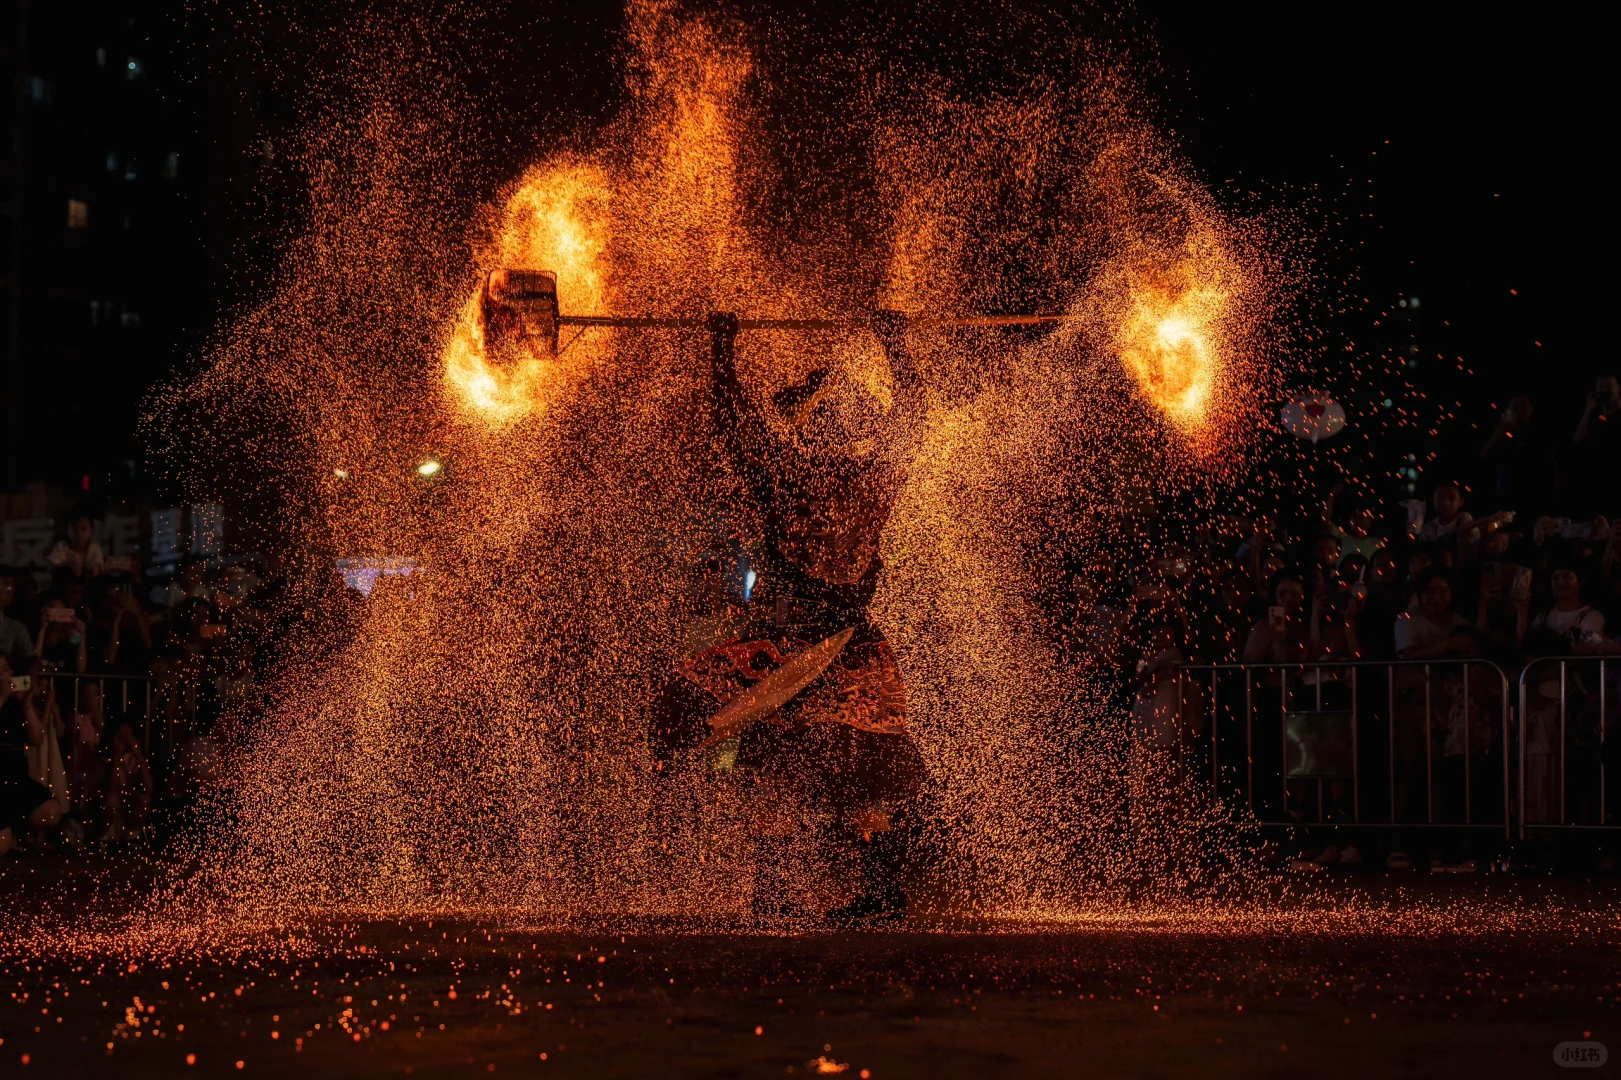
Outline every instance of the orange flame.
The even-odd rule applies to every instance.
[[[610,195],[605,179],[598,169],[576,163],[530,170],[506,204],[503,227],[493,253],[494,266],[554,270],[566,285],[559,302],[572,314],[600,313],[606,305],[607,279],[605,255],[609,234],[607,207]],[[464,414],[500,429],[521,420],[550,397],[559,374],[558,358],[529,353],[503,366],[490,357],[478,317],[481,281],[464,307],[444,352],[447,379]]]
[[[1131,287],[1128,312],[1119,329],[1116,343],[1122,363],[1138,380],[1145,395],[1179,427],[1195,428],[1205,419],[1219,372],[1218,329],[1227,299],[1226,291],[1213,284],[1191,284],[1178,289],[1136,280]]]

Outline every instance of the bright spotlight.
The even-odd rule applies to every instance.
[[[432,477],[441,471],[442,466],[440,462],[434,459],[427,459],[417,466],[417,471],[419,475],[425,478]]]

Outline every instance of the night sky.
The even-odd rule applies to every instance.
[[[1450,363],[1415,377],[1441,397],[1475,406],[1456,438],[1479,422],[1482,440],[1496,418],[1488,406],[1527,392],[1567,439],[1593,377],[1616,369],[1613,349],[1604,342],[1611,278],[1605,253],[1614,250],[1614,215],[1598,201],[1605,126],[1597,121],[1600,35],[1578,18],[1561,18],[1557,8],[1505,19],[1501,9],[1384,4],[1315,9],[1282,6],[1149,4],[1142,9],[1152,21],[1184,144],[1207,179],[1229,190],[1276,192],[1278,203],[1315,195],[1330,227],[1322,268],[1330,278],[1360,272],[1360,295],[1386,307],[1402,293],[1422,298],[1425,342],[1449,357],[1463,356],[1478,377],[1459,377]]]

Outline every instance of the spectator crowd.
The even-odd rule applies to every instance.
[[[229,559],[191,557],[181,562],[171,581],[144,583],[138,559],[106,556],[95,540],[89,516],[78,516],[50,555],[48,573],[0,565],[0,688],[10,688],[0,705],[1,852],[19,847],[43,850],[135,847],[184,827],[201,794],[220,777],[219,725],[233,702],[255,691],[289,628],[284,586],[250,564],[233,565]]]
[[[1344,776],[1314,783],[1292,780],[1284,759],[1290,714],[1356,714],[1362,775],[1388,775],[1389,822],[1502,821],[1504,764],[1515,737],[1499,722],[1525,672],[1523,820],[1531,823],[1612,824],[1621,818],[1621,727],[1621,663],[1537,666],[1547,657],[1621,658],[1621,526],[1621,382],[1600,379],[1574,433],[1561,440],[1540,428],[1529,399],[1512,400],[1479,452],[1483,482],[1470,486],[1442,479],[1419,498],[1381,503],[1368,498],[1369,477],[1334,485],[1315,514],[1289,528],[1270,516],[1232,516],[1164,534],[1136,560],[1118,558],[1074,574],[1058,606],[1057,633],[1067,666],[1103,677],[1082,682],[1118,688],[1131,713],[1136,769],[1155,791],[1169,791],[1208,719],[1218,722],[1203,751],[1229,764],[1217,782],[1237,787],[1265,821],[1344,822],[1368,817]],[[162,584],[143,582],[138,560],[105,556],[82,515],[50,554],[48,571],[0,566],[0,693],[0,836],[0,848],[120,847],[183,828],[202,793],[221,777],[220,723],[264,684],[266,672],[319,603],[304,603],[283,578],[225,558],[189,558]],[[1219,670],[1210,673],[1206,697],[1183,678],[1190,666],[1251,664],[1239,727]],[[1350,676],[1343,662],[1394,662],[1382,675]]]
[[[1526,682],[1524,821],[1535,824],[1616,824],[1621,816],[1621,556],[1621,475],[1621,383],[1605,377],[1590,396],[1579,426],[1563,445],[1538,428],[1530,400],[1514,398],[1479,453],[1484,482],[1471,487],[1444,478],[1415,498],[1381,504],[1336,482],[1318,509],[1287,530],[1269,516],[1226,517],[1188,535],[1165,536],[1134,562],[1102,565],[1073,575],[1060,621],[1069,662],[1128,689],[1140,761],[1173,744],[1211,751],[1209,721],[1217,718],[1214,750],[1229,764],[1222,779],[1268,821],[1349,822],[1357,813],[1348,776],[1322,785],[1286,779],[1283,756],[1289,714],[1357,713],[1364,820],[1448,824],[1503,821],[1504,755],[1519,752],[1501,719]],[[1253,665],[1248,688],[1235,676],[1207,665]],[[1355,661],[1392,663],[1356,673],[1338,665]],[[1391,866],[1409,862],[1399,842]],[[1312,718],[1292,721],[1309,732]]]

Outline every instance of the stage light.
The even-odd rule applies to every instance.
[[[419,475],[425,478],[431,478],[440,472],[442,468],[441,462],[431,458],[424,461],[418,465],[416,470]]]
[[[349,471],[343,468],[339,467],[332,470],[332,475],[338,479],[348,479],[350,475]]]

